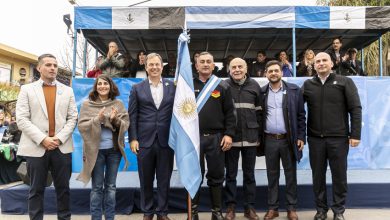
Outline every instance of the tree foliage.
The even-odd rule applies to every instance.
[[[364,49],[364,63],[367,74],[372,76],[379,75],[379,55],[378,57],[379,51],[379,41],[375,41]],[[317,0],[317,5],[334,6],[390,6],[390,0]],[[383,70],[383,75],[390,75],[390,64],[388,61],[390,46],[390,32],[388,32],[382,36],[382,54],[383,60],[382,64]],[[361,54],[359,52],[359,58],[361,58]]]

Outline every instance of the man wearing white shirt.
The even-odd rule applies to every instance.
[[[132,152],[137,155],[137,159],[141,190],[141,208],[144,213],[144,220],[152,220],[155,213],[159,220],[169,220],[168,216],[168,193],[170,186],[170,180],[173,168],[173,151],[168,145],[168,140],[174,100],[175,90],[173,82],[169,80],[162,79],[162,57],[154,52],[146,56],[146,70],[148,74],[148,78],[132,87],[132,89],[129,100],[129,114],[130,118],[129,139]],[[157,206],[153,210],[153,189],[154,175],[157,179]]]

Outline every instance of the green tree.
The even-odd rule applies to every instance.
[[[379,55],[378,57],[379,51],[379,41],[375,41],[364,49],[364,63],[366,71],[368,75],[375,76],[379,75]],[[390,0],[317,0],[317,5],[334,6],[390,6]],[[390,63],[388,63],[389,52],[390,48],[390,33],[388,32],[382,36],[382,54],[383,60],[382,64],[383,68],[383,75],[390,75]],[[360,51],[358,57],[361,58]]]

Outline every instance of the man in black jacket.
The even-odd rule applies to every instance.
[[[361,76],[366,76],[362,68],[362,64],[360,60],[357,59],[357,49],[355,48],[350,48],[347,50],[346,59],[346,60],[341,63],[341,74],[343,75],[350,76],[348,75]]]
[[[331,208],[334,213],[334,220],[344,220],[343,214],[345,210],[345,204],[347,192],[347,158],[349,149],[348,144],[352,147],[356,147],[360,144],[361,131],[362,109],[357,89],[354,83],[350,78],[332,73],[333,64],[330,57],[327,53],[321,52],[315,56],[315,69],[319,75],[305,81],[303,87],[303,93],[308,109],[308,121],[307,126],[310,162],[312,170],[313,184],[317,212],[314,218],[316,220],[326,219],[328,209],[326,189],[326,173],[328,161],[331,170],[333,183],[333,203]],[[348,118],[350,118],[350,127]]]
[[[331,60],[333,63],[332,71],[333,69],[335,73],[340,74],[341,72],[341,63],[346,60],[345,52],[342,48],[342,39],[338,37],[336,38],[334,38],[332,42],[332,48],[326,52],[330,55]]]
[[[254,220],[259,219],[254,208],[255,202],[256,185],[254,172],[256,160],[256,148],[259,144],[259,139],[260,131],[259,127],[260,123],[260,87],[258,83],[247,74],[247,64],[242,58],[236,58],[231,61],[229,67],[230,71],[230,79],[226,80],[228,84],[233,97],[237,113],[237,124],[233,141],[232,148],[225,153],[226,160],[226,181],[225,190],[227,209],[225,220],[231,220],[235,219],[235,212],[237,188],[237,178],[239,156],[241,151],[242,161],[243,178],[244,200],[244,215],[247,219]]]
[[[215,66],[213,56],[207,52],[201,52],[196,62],[196,67],[199,74],[199,78],[194,78],[194,89],[197,99],[199,114],[200,146],[200,163],[202,174],[202,179],[205,172],[205,167],[204,160],[206,157],[208,170],[206,175],[207,181],[210,191],[212,210],[212,220],[224,220],[221,212],[222,194],[222,187],[224,180],[225,151],[230,150],[232,143],[232,139],[234,135],[236,123],[235,111],[232,96],[225,82],[220,80],[218,77],[212,75]],[[197,209],[199,202],[199,190],[192,201],[192,220],[199,220]]]
[[[294,84],[286,82],[281,79],[283,74],[282,69],[282,63],[275,61],[269,61],[265,67],[266,76],[270,83],[261,88],[261,92],[260,96],[261,102],[261,107],[262,126],[260,129],[262,132],[260,144],[260,152],[264,152],[266,161],[268,184],[268,210],[264,217],[264,220],[270,220],[279,216],[278,207],[279,209],[279,193],[280,161],[282,161],[286,182],[286,198],[287,218],[290,220],[299,220],[296,212],[297,206],[297,162],[301,160],[306,134],[306,121],[303,97],[299,87]]]

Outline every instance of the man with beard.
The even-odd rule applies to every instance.
[[[199,78],[194,78],[194,89],[197,99],[199,114],[200,146],[200,163],[202,175],[202,180],[205,172],[205,167],[204,160],[206,157],[208,170],[206,175],[207,181],[207,185],[209,186],[212,209],[212,220],[224,220],[221,212],[222,200],[222,187],[224,180],[225,151],[229,150],[232,145],[232,140],[235,131],[236,121],[232,96],[225,82],[212,74],[215,65],[212,54],[202,51],[196,61],[196,67],[199,74]],[[199,189],[192,201],[192,220],[198,220]]]
[[[255,204],[256,184],[255,177],[256,149],[259,144],[260,128],[259,130],[260,120],[260,87],[258,83],[247,74],[247,64],[242,58],[236,58],[231,61],[229,66],[230,70],[230,79],[226,80],[228,84],[233,97],[237,113],[237,124],[233,141],[232,148],[225,153],[226,159],[226,179],[225,192],[227,208],[225,220],[235,220],[235,212],[237,189],[237,179],[238,165],[240,153],[242,157],[243,183],[244,195],[244,216],[250,220],[256,220],[260,219],[254,208]]]
[[[289,220],[299,220],[296,212],[297,204],[297,190],[296,161],[299,162],[302,157],[302,150],[304,146],[306,131],[306,122],[303,97],[299,87],[297,85],[280,80],[283,74],[282,69],[282,64],[277,61],[269,61],[266,65],[265,70],[269,83],[261,89],[261,113],[263,125],[259,130],[263,131],[260,143],[260,151],[265,153],[268,183],[268,207],[269,209],[264,217],[265,220],[273,219],[279,216],[278,210],[279,206],[278,194],[280,171],[280,160],[282,161],[286,182],[286,205],[288,213],[287,216]]]
[[[347,191],[347,159],[349,146],[356,147],[360,144],[361,131],[362,109],[357,89],[352,79],[344,76],[333,73],[331,69],[333,65],[331,58],[327,53],[321,52],[315,56],[315,68],[317,75],[312,78],[305,81],[302,88],[304,98],[307,103],[308,115],[308,130],[309,156],[313,179],[313,187],[315,198],[317,212],[314,218],[316,220],[322,220],[327,219],[327,212],[329,208],[327,203],[326,182],[326,178],[327,164],[329,163],[332,176],[333,205],[330,207],[334,213],[334,220],[343,220],[344,216]]]

